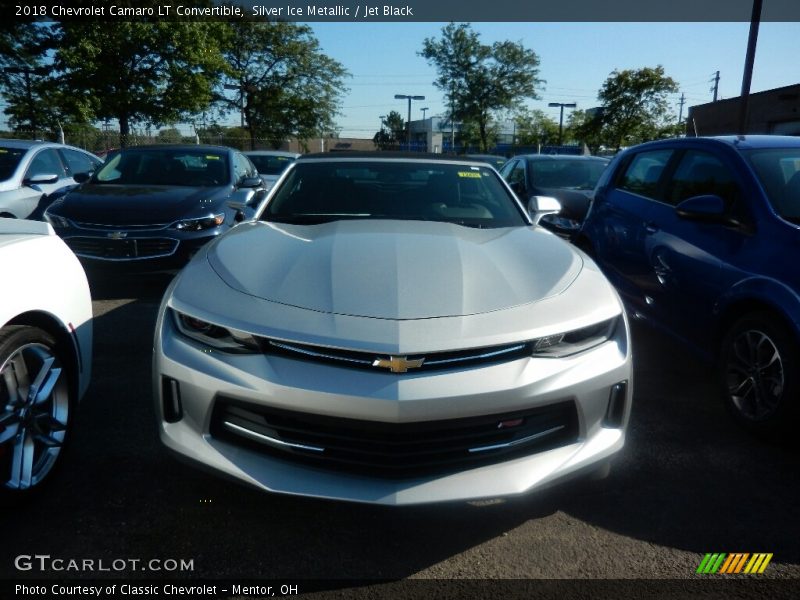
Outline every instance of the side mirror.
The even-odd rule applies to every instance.
[[[558,200],[552,197],[546,196],[533,196],[529,199],[527,208],[529,215],[534,224],[538,225],[542,217],[549,214],[556,214],[561,211],[561,206]]]
[[[41,173],[22,180],[25,185],[48,184],[56,183],[59,178],[57,174],[47,173]]]
[[[81,172],[83,173],[77,173],[73,175],[73,178],[76,183],[80,184],[84,183],[90,179],[91,177],[91,173]]]
[[[240,180],[238,187],[241,188],[254,188],[263,187],[264,183],[261,177],[245,177]]]
[[[711,194],[691,197],[678,204],[675,209],[678,216],[685,219],[690,220],[706,222],[720,222],[724,220],[725,216],[725,202],[721,197]]]

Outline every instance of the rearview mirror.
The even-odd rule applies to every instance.
[[[679,217],[690,220],[713,222],[718,222],[724,219],[725,215],[725,203],[723,199],[717,195],[711,194],[690,197],[679,203],[675,209]]]
[[[257,188],[263,186],[263,180],[259,177],[245,177],[241,179],[238,188]]]
[[[552,197],[546,196],[532,196],[528,202],[528,212],[533,223],[538,225],[542,217],[549,214],[555,214],[561,211],[561,206],[558,200]]]
[[[74,181],[79,184],[85,183],[87,181],[91,178],[91,173],[82,172],[80,173],[75,173],[73,176]]]
[[[27,178],[22,182],[26,185],[47,184],[57,183],[58,179],[58,175],[51,173],[44,173],[40,174],[37,174]]]

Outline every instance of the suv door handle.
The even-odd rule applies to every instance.
[[[645,230],[647,233],[652,234],[656,233],[659,231],[659,227],[653,222],[647,222],[644,224]]]

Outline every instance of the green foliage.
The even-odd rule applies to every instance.
[[[0,92],[8,106],[4,112],[9,118],[9,123],[15,130],[32,135],[39,135],[42,130],[50,130],[56,127],[59,120],[65,120],[57,109],[59,90],[51,85],[50,76],[51,69],[45,64],[44,59],[52,41],[49,27],[43,25],[17,22],[4,26],[0,31]]]
[[[662,130],[669,125],[669,109],[667,95],[678,90],[678,85],[673,79],[665,75],[664,68],[660,65],[654,68],[647,67],[635,70],[613,71],[605,82],[598,95],[602,103],[602,115],[600,119],[604,144],[618,150],[623,146],[627,146],[658,138]]]
[[[277,148],[290,134],[304,139],[335,129],[334,119],[341,96],[347,90],[343,82],[348,73],[341,64],[322,53],[317,40],[308,26],[288,22],[242,21],[225,23],[226,32],[223,41],[223,55],[227,64],[224,76],[216,91],[216,98],[223,110],[239,112],[243,106],[246,126],[252,142],[257,138],[267,138]],[[234,95],[224,93],[225,86],[235,89]]]
[[[144,122],[158,126],[179,121],[188,115],[207,109],[212,99],[212,89],[224,66],[218,47],[222,23],[199,21],[118,21],[111,27],[108,23],[91,21],[66,21],[56,25],[55,34],[57,45],[55,56],[56,80],[54,84],[66,90],[80,90],[81,94],[74,95],[81,100],[73,108],[94,119],[115,119],[119,121],[123,145],[134,122]]]
[[[536,88],[544,82],[537,78],[539,62],[537,55],[531,50],[524,48],[521,42],[502,41],[489,46],[480,43],[479,34],[473,31],[470,25],[451,23],[442,29],[442,35],[440,39],[426,38],[420,55],[437,68],[438,75],[433,84],[447,95],[452,118],[463,122],[462,129],[477,128],[477,137],[482,151],[487,151],[493,142],[490,125],[494,113],[515,108],[525,100],[537,98]]]
[[[546,114],[541,110],[522,109],[515,115],[516,129],[516,144],[524,146],[543,145],[554,145],[558,143],[559,131],[559,123]]]
[[[405,122],[402,116],[399,112],[393,110],[387,116],[383,118],[380,131],[375,134],[373,141],[378,149],[385,150],[395,148],[402,144],[405,138]]]

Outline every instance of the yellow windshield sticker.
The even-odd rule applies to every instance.
[[[479,172],[467,171],[458,171],[458,176],[462,178],[481,178],[481,174]]]
[[[221,157],[217,155],[207,155],[204,157],[208,160],[220,160]]]

